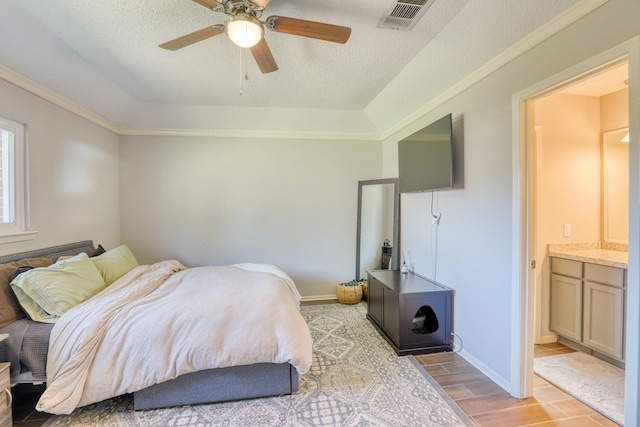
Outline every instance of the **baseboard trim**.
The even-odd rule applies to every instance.
[[[336,294],[331,294],[327,295],[321,295],[307,296],[303,296],[301,299],[301,303],[306,303],[327,302],[338,302]]]
[[[480,371],[495,383],[509,393],[511,386],[509,382],[486,365],[480,361],[472,355],[467,351],[463,349],[459,354],[468,362]]]
[[[556,343],[558,340],[558,336],[555,334],[550,334],[548,335],[542,335],[540,338],[538,343],[535,344],[545,344]]]

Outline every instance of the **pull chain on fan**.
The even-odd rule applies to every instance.
[[[246,49],[242,48],[244,49],[240,49],[239,82],[239,96],[243,96],[243,87],[244,81],[249,81],[248,73],[246,65],[247,59]]]

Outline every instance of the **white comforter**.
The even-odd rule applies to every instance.
[[[47,387],[37,405],[37,410],[57,414],[69,414],[76,408],[119,395],[136,391],[190,372],[207,369],[266,362],[291,363],[299,373],[305,373],[311,367],[312,341],[309,330],[299,311],[300,296],[291,279],[277,267],[258,264],[243,264],[235,266],[186,268],[177,261],[164,261],[159,263],[137,267],[96,296],[66,312],[58,321],[52,331],[47,366]]]

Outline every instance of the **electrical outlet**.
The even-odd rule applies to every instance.
[[[563,236],[566,237],[570,237],[571,235],[571,224],[564,224],[563,229]]]

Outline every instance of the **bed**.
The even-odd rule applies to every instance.
[[[32,312],[21,298],[20,306],[30,317],[18,314],[18,318],[0,328],[9,338],[0,343],[0,358],[12,363],[11,382],[47,382],[47,387],[37,406],[39,410],[52,413],[71,413],[75,408],[122,394],[133,393],[135,410],[289,394],[298,390],[298,375],[310,369],[312,340],[307,326],[299,312],[299,295],[291,279],[277,267],[263,264],[239,264],[231,266],[187,268],[175,260],[134,267],[108,283],[112,270],[104,269],[104,263],[118,248],[97,255],[92,240],[73,243],[0,257],[0,273],[4,268],[5,274],[28,260],[32,263],[19,276],[4,278],[11,281],[10,291],[31,295],[30,288],[23,286],[57,266],[95,265],[104,279],[104,286],[95,295],[52,318],[47,317],[56,310],[46,307],[43,313]],[[7,303],[0,300],[0,314],[6,314]]]

